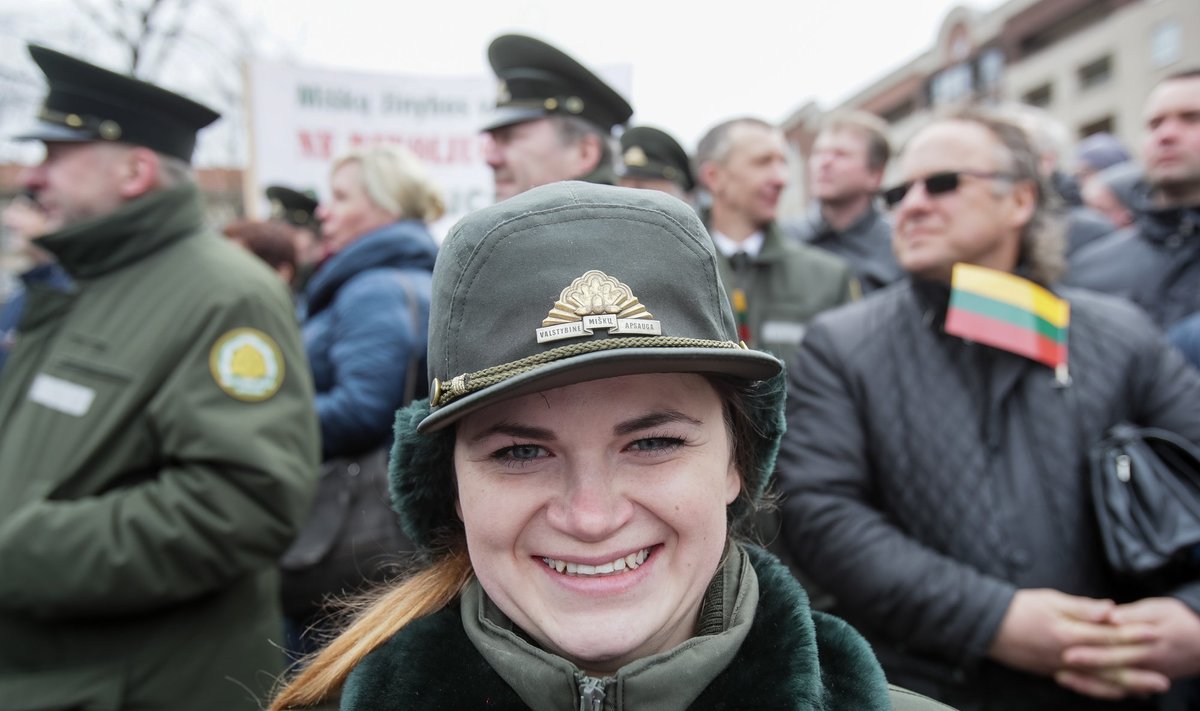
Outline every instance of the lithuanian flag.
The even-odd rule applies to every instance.
[[[1035,283],[1009,273],[961,263],[955,266],[952,275],[952,290],[945,326],[946,333],[1024,356],[1053,368],[1061,379],[1066,377],[1069,304]]]

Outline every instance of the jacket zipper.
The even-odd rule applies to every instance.
[[[580,711],[602,711],[606,694],[604,688],[605,684],[605,680],[587,676],[582,676],[579,683],[580,697]]]

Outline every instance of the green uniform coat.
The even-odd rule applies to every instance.
[[[735,270],[729,257],[718,255],[721,280],[732,299],[732,290],[741,287],[746,295],[746,316],[751,336],[747,344],[750,348],[768,351],[788,362],[799,346],[807,323],[821,312],[856,299],[860,291],[848,265],[841,259],[818,249],[799,244],[783,235],[775,222],[763,229],[764,240],[761,251],[750,263]]]
[[[293,537],[315,484],[319,440],[310,381],[291,305],[282,283],[240,248],[202,231],[202,208],[193,185],[139,197],[109,215],[73,225],[40,241],[76,279],[74,292],[32,291],[17,342],[0,381],[0,706],[6,709],[252,709],[281,668],[276,559]]]

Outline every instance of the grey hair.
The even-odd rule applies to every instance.
[[[616,151],[612,135],[589,121],[578,116],[559,114],[553,114],[546,117],[558,132],[562,145],[567,146],[573,145],[589,136],[595,136],[601,148],[601,154],[596,166],[593,170],[601,168],[614,168]]]
[[[761,119],[753,117],[741,117],[728,120],[718,124],[709,130],[703,137],[698,144],[695,157],[695,165],[701,166],[709,162],[724,163],[733,144],[730,135],[735,127],[743,125],[755,126],[775,131],[775,126]]]
[[[158,186],[163,189],[172,188],[195,181],[195,172],[190,163],[180,158],[156,152],[159,162]]]
[[[935,121],[956,121],[976,124],[991,133],[1000,144],[999,163],[1014,177],[1014,182],[1031,182],[1035,188],[1035,208],[1029,220],[1022,228],[1018,265],[1030,279],[1043,284],[1052,284],[1062,276],[1066,269],[1064,227],[1058,196],[1041,173],[1038,149],[1019,123],[998,113],[978,108],[964,108],[938,117]]]

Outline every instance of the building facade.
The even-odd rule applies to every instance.
[[[1067,126],[1075,140],[1100,131],[1115,134],[1136,156],[1142,133],[1142,107],[1155,82],[1179,70],[1200,68],[1200,0],[1010,0],[985,13],[960,5],[947,14],[930,49],[880,78],[833,109],[864,109],[885,118],[893,128],[893,139],[899,145],[930,111],[971,102],[1022,102],[1043,108]],[[827,113],[809,102],[787,118],[783,127],[796,154],[801,158],[786,208],[789,213],[800,211],[807,201],[803,165],[821,118]]]

